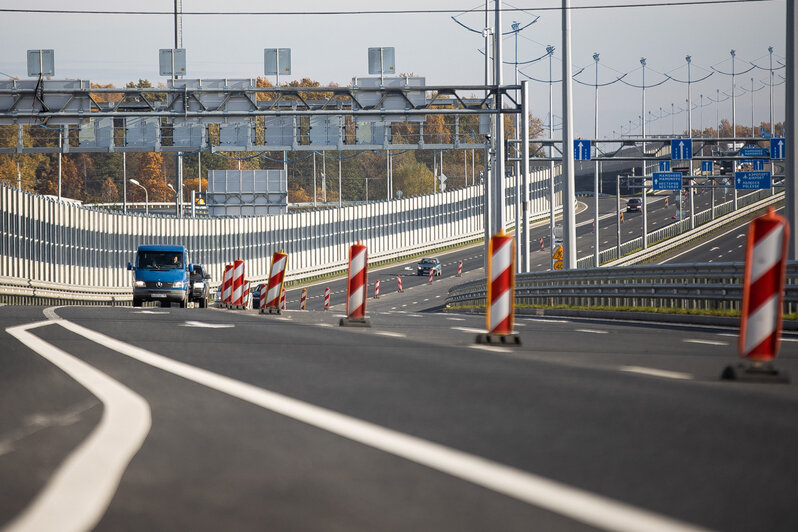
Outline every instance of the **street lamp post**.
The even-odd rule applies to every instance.
[[[129,181],[132,184],[138,186],[144,190],[145,194],[145,214],[148,215],[148,194],[147,189],[136,180],[131,178]]]
[[[642,163],[641,167],[642,195],[642,245],[643,249],[647,249],[647,208],[646,203],[647,199],[646,182],[646,163],[645,159],[646,153],[646,145],[645,141],[646,135],[645,118],[645,75],[646,59],[641,57],[640,62],[642,66],[642,102],[641,129],[643,141],[642,144]]]
[[[736,108],[735,85],[735,59],[736,53],[733,48],[730,52],[732,59],[732,73],[731,77],[732,83],[731,89],[732,109],[732,150],[736,150],[736,144],[735,140],[736,134]],[[737,211],[738,203],[738,198],[736,186],[733,190],[733,210]],[[736,166],[736,161],[734,165]]]
[[[687,119],[687,138],[692,140],[692,111],[691,88],[691,56],[687,55],[685,59],[687,63],[688,79],[688,91],[687,106],[688,110]],[[690,228],[691,230],[695,228],[694,204],[693,171],[693,163],[692,158],[688,160],[688,173],[690,186],[689,191],[690,221]]]
[[[775,137],[774,125],[773,120],[774,111],[773,104],[773,78],[774,74],[773,69],[773,48],[771,45],[768,49],[770,58],[769,79],[769,115],[770,131],[771,137]]]
[[[599,235],[599,162],[597,157],[594,157],[594,233],[593,237],[594,251],[594,267],[598,268],[600,264]],[[599,134],[598,129],[598,71],[599,53],[594,53],[593,58],[595,62],[595,85],[594,108],[594,144],[597,140]]]
[[[553,248],[554,242],[555,212],[555,189],[554,166],[553,156],[554,150],[553,144],[549,146],[549,168],[550,172],[549,181],[549,185],[550,235],[550,247]],[[549,58],[549,139],[553,140],[553,80],[552,61],[553,55],[555,48],[549,44],[546,48]],[[551,250],[550,268],[553,269],[554,264],[553,253],[553,249]]]

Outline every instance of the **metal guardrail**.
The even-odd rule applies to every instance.
[[[130,306],[132,302],[132,288],[96,288],[63,284],[57,284],[35,280],[6,277],[0,277],[0,300],[6,304],[19,305],[92,305],[99,304],[109,306]]]
[[[608,307],[622,307],[739,310],[742,298],[744,262],[726,263],[627,266],[609,269],[605,268],[524,274],[517,275],[515,298],[517,305]],[[463,283],[450,289],[446,301],[447,307],[485,306],[486,297],[485,280]],[[798,311],[798,261],[789,261],[787,267],[784,300],[784,312],[789,313]]]

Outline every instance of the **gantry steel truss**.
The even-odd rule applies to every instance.
[[[490,142],[489,116],[499,114],[518,114],[522,112],[516,96],[519,86],[424,86],[421,78],[394,78],[394,84],[381,86],[359,86],[357,78],[350,87],[257,87],[257,80],[176,80],[161,88],[94,88],[85,80],[14,80],[0,82],[0,126],[16,126],[16,142],[2,139],[0,153],[134,152],[149,151],[177,152],[216,151],[323,151],[432,149],[436,150],[485,148]],[[133,146],[119,132],[131,127],[135,119],[155,119],[154,126],[158,128],[157,141]],[[268,142],[253,131],[264,126],[264,120],[292,118],[290,141]],[[75,142],[75,133],[103,120],[112,119],[113,132],[100,145]],[[247,142],[220,142],[209,135],[207,127],[215,124],[224,127],[235,125],[254,128]],[[308,136],[309,117],[328,117],[339,121],[328,126],[337,133],[324,143],[311,143]],[[61,137],[60,145],[41,146],[26,140],[23,128],[36,126],[57,129]],[[424,132],[425,120],[428,115],[441,115],[452,118],[446,124],[449,141],[429,142],[437,133]],[[170,137],[174,127],[197,127],[203,132],[182,146]],[[379,124],[384,135],[359,143],[355,130],[365,124]],[[398,123],[419,125],[413,134],[391,135],[390,126]],[[503,104],[497,111],[495,104],[497,93]],[[474,123],[474,115],[482,118]],[[365,78],[366,85],[374,78]]]

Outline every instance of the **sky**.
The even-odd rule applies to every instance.
[[[773,97],[776,122],[784,120],[785,0],[685,4],[684,0],[572,0],[571,30],[572,72],[580,72],[574,85],[574,125],[576,137],[593,138],[596,69],[592,54],[599,53],[599,85],[609,83],[626,74],[623,80],[636,87],[617,82],[599,88],[599,139],[641,134],[639,117],[643,114],[641,58],[646,58],[646,94],[647,134],[668,134],[686,129],[688,84],[667,80],[665,74],[684,81],[688,80],[686,55],[692,56],[691,80],[706,79],[691,85],[693,129],[713,126],[717,117],[731,119],[732,77],[725,74],[732,71],[731,49],[735,49],[737,123],[751,126],[752,77],[754,124],[769,120],[769,49],[772,45],[775,71]],[[480,32],[484,26],[484,0],[408,0],[389,2],[377,0],[296,0],[286,3],[245,0],[183,0],[183,46],[187,51],[187,78],[251,78],[264,75],[263,48],[292,48],[292,80],[307,77],[323,83],[349,84],[354,76],[368,76],[367,48],[394,46],[397,72],[424,76],[428,85],[480,85],[484,83],[483,36],[458,25],[451,17]],[[135,2],[72,0],[0,0],[0,9],[48,9],[165,12],[170,14],[45,14],[0,12],[0,79],[26,76],[26,49],[55,49],[56,79],[81,79],[118,86],[143,77],[155,83],[165,81],[158,73],[158,49],[174,47],[173,0],[139,0]],[[503,12],[502,31],[510,32],[513,21],[531,25],[518,32],[518,63],[523,63],[546,55],[546,45],[554,45],[553,80],[562,79],[562,1],[550,0],[502,2],[503,8],[521,10]],[[519,80],[534,78],[530,85],[533,115],[548,123],[549,59],[519,66]],[[515,62],[515,35],[503,38],[503,61]],[[560,126],[561,83],[554,83],[554,126]],[[504,84],[514,83],[514,65],[505,65]],[[372,13],[377,10],[414,12],[400,13]],[[719,88],[722,102],[716,105]]]

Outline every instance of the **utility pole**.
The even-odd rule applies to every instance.
[[[645,159],[646,153],[646,144],[645,140],[646,136],[645,120],[641,119],[641,129],[643,141],[642,144],[642,162],[641,166],[642,198],[643,205],[642,206],[642,248],[647,250],[647,201],[646,178],[646,163]],[[641,57],[640,62],[642,66],[642,113],[641,118],[645,116],[645,75],[646,59]]]
[[[599,233],[599,170],[598,151],[596,148],[596,157],[594,157],[594,218],[593,222],[594,228],[593,242],[594,246],[594,267],[598,268],[600,264]],[[598,72],[599,54],[594,52],[593,57],[595,64],[595,85],[594,108],[594,144],[598,139],[599,134],[598,123],[598,89],[599,85],[598,80]]]
[[[572,69],[570,0],[562,0],[562,35],[563,57],[562,73],[563,117],[563,174],[564,180],[563,203],[563,234],[565,246],[563,263],[566,269],[576,269],[577,263],[576,240],[576,230],[574,206],[575,200],[573,125],[572,108],[573,110],[571,67]]]
[[[497,233],[505,228],[505,174],[504,170],[505,156],[504,125],[503,116],[500,112],[502,107],[501,87],[503,83],[502,25],[501,0],[495,0],[494,45],[494,80],[496,88],[494,101],[496,110],[495,121],[494,149],[495,153],[493,182],[494,202],[494,216],[493,230]]]

